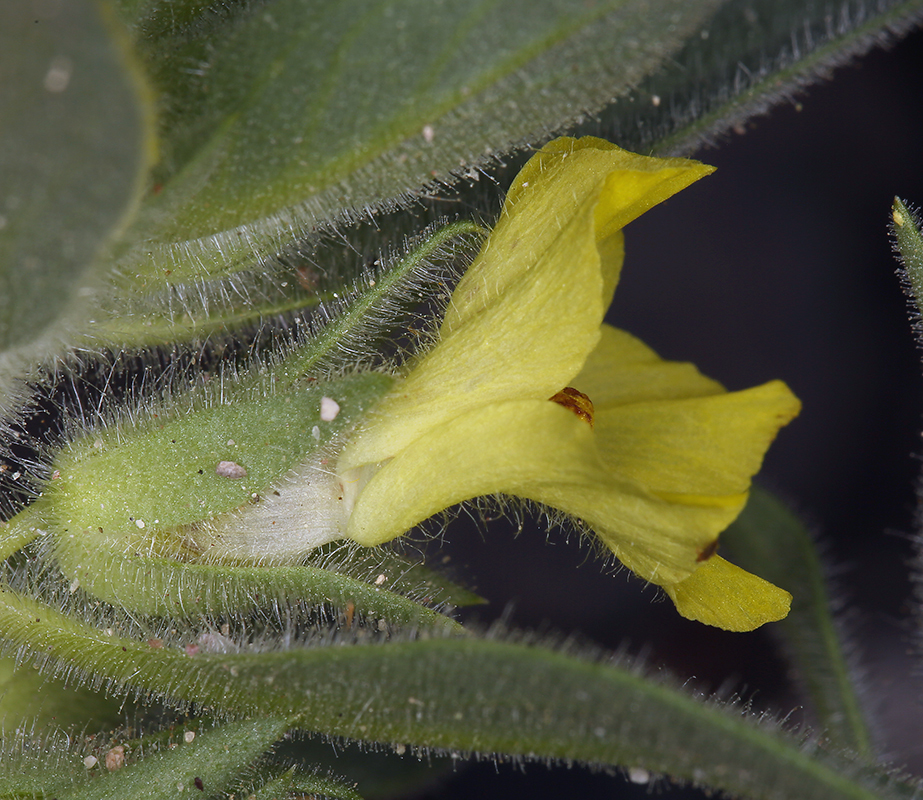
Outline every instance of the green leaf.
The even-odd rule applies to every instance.
[[[256,612],[267,607],[278,608],[331,605],[352,624],[352,617],[400,626],[443,628],[448,631],[465,632],[456,622],[429,607],[453,605],[452,598],[458,596],[466,600],[470,594],[444,580],[413,579],[418,573],[416,565],[401,562],[387,555],[377,565],[354,547],[345,547],[342,555],[323,555],[315,559],[324,566],[227,566],[212,564],[185,564],[161,558],[127,559],[121,564],[113,552],[103,564],[98,557],[91,563],[98,571],[85,580],[92,594],[136,614],[184,619],[204,614],[225,616]],[[74,569],[74,559],[87,555],[86,550],[70,549],[62,567]],[[79,574],[87,574],[82,563]]]
[[[120,731],[102,735],[26,734],[22,729],[5,731],[0,744],[0,797],[117,798],[144,798],[170,800],[185,795],[200,796],[194,780],[198,777],[211,790],[207,796],[216,798],[223,788],[238,782],[242,775],[287,730],[284,722],[271,719],[240,721],[210,728],[200,724],[177,726],[147,735],[142,739],[126,739]]]
[[[318,800],[362,800],[362,796],[353,788],[338,780],[318,775],[300,775],[292,771],[267,783],[248,797],[248,800],[277,800],[284,797],[308,797]]]
[[[0,727],[9,730],[24,729],[32,726],[40,728],[81,726],[90,731],[117,726],[123,716],[123,709],[118,701],[87,689],[73,687],[62,681],[43,677],[29,664],[17,664],[13,658],[0,658]]]
[[[81,128],[81,119],[106,131],[106,161],[74,149],[77,137],[67,137],[68,148],[43,148],[46,137],[22,125],[15,164],[52,165],[28,185],[61,199],[50,214],[33,214],[20,237],[26,250],[62,238],[85,245],[31,273],[36,281],[23,280],[19,250],[0,244],[5,275],[33,300],[16,304],[17,316],[36,321],[7,325],[19,337],[53,339],[69,299],[71,329],[113,346],[149,346],[229,331],[264,317],[314,305],[341,286],[354,267],[316,234],[333,220],[365,218],[370,208],[387,209],[469,174],[520,144],[537,142],[621,97],[603,116],[616,141],[644,149],[666,136],[657,149],[683,150],[775,102],[834,63],[888,35],[900,35],[920,13],[920,2],[879,2],[874,13],[849,0],[832,16],[826,6],[766,0],[750,3],[613,0],[588,6],[580,0],[508,0],[434,7],[425,0],[376,5],[365,0],[320,4],[297,0],[230,4],[195,0],[124,0],[118,4],[159,99],[160,160],[136,216],[131,189],[144,168],[140,138],[125,132],[127,103],[97,80],[89,102],[66,108],[68,125],[44,125],[37,81],[13,81],[22,101],[6,103],[47,133]],[[78,25],[64,25],[68,45],[99,54],[119,50]],[[21,23],[0,26],[15,37],[6,52],[40,52]],[[130,234],[99,257],[103,231],[134,216]],[[140,86],[130,70],[115,62],[103,73],[109,82]],[[101,281],[114,264],[120,276],[113,291],[100,301]],[[138,163],[114,160],[111,142],[126,146]],[[43,191],[70,174],[78,175],[65,192]],[[389,246],[386,231],[371,247]]]
[[[83,325],[92,312],[108,268],[106,253],[138,202],[142,178],[153,157],[151,116],[142,99],[145,89],[131,62],[126,35],[96,2],[69,0],[65,3],[35,7],[27,3],[0,3],[0,47],[4,61],[4,79],[0,83],[0,105],[3,109],[0,184],[3,188],[3,204],[0,208],[0,378],[4,378],[56,348],[56,339],[67,335],[71,325]]]
[[[621,0],[590,6],[576,0],[542,0],[541,9],[522,0],[434,7],[422,0],[380,5],[361,0],[326,5],[284,0],[261,4],[124,0],[119,5],[159,97],[161,158],[129,236],[113,249],[105,234],[134,215],[134,190],[154,148],[142,146],[149,111],[135,97],[147,94],[116,45],[108,43],[94,6],[78,1],[36,27],[11,5],[1,26],[27,80],[8,81],[4,103],[18,118],[9,183],[34,200],[5,217],[0,257],[8,283],[20,297],[4,324],[9,345],[43,338],[47,354],[65,316],[83,333],[115,345],[142,346],[207,335],[312,304],[342,283],[343,265],[303,240],[334,219],[364,217],[370,207],[387,208],[476,169],[522,142],[537,142],[621,96],[605,115],[612,134],[622,145],[682,151],[776,102],[847,56],[906,30],[921,13],[921,2],[879,2],[874,13],[848,0],[832,16],[827,6],[765,0],[749,4]],[[61,81],[75,60],[50,63],[62,47],[94,56],[89,69],[74,69],[62,105],[38,84],[45,75]],[[113,264],[120,264],[120,288],[98,303],[101,282]],[[89,130],[92,136],[53,139],[68,130]]]
[[[862,767],[820,749],[814,743],[792,739],[764,718],[751,720],[743,710],[705,702],[645,677],[630,666],[586,660],[531,644],[480,639],[434,639],[222,655],[190,655],[170,647],[152,649],[147,643],[100,631],[27,597],[0,591],[0,628],[10,644],[71,665],[87,674],[105,675],[113,686],[131,687],[237,715],[261,714],[328,735],[417,747],[559,759],[642,768],[737,795],[778,800],[866,800],[911,796],[913,787],[895,783],[892,776]]]
[[[28,735],[21,729],[5,729],[0,735],[0,798],[16,798],[52,797],[86,777],[86,768],[83,763],[84,754],[77,754],[70,737],[59,731]]]
[[[256,6],[239,4],[216,21],[214,12],[155,37],[148,33],[151,22],[167,12],[164,3],[150,4],[137,24],[140,47],[158,86],[170,99],[161,129],[166,155],[160,171],[163,187],[153,204],[170,210],[170,218],[156,227],[164,243],[192,240],[246,225],[248,234],[296,219],[302,229],[316,222],[364,214],[366,208],[393,201],[482,161],[486,153],[507,151],[513,143],[539,136],[603,105],[661,62],[668,52],[708,16],[718,3],[609,1],[589,6],[577,0],[506,0],[463,5],[413,0],[382,4],[359,1],[317,4],[298,0],[277,0]],[[189,68],[196,57],[200,75]]]
[[[101,759],[93,769],[97,772],[95,779],[74,790],[61,792],[60,796],[69,800],[171,800],[183,797],[218,797],[241,780],[243,774],[271,745],[285,734],[288,726],[284,720],[265,717],[260,719],[228,723],[210,730],[198,730],[190,742],[184,738],[174,749],[165,749],[106,773],[105,761]]]
[[[746,3],[727,3],[659,70],[650,74],[636,89],[602,114],[606,135],[624,147],[666,155],[686,155],[715,142],[749,120],[794,97],[810,85],[828,76],[832,70],[869,50],[900,38],[923,19],[922,0],[881,0],[873,4],[855,0],[841,0],[835,3],[807,3],[802,0],[754,0]]]
[[[331,3],[278,0],[256,4],[151,2],[124,6],[145,64],[162,97],[161,142],[163,156],[127,247],[118,260],[121,279],[101,331],[123,344],[148,340],[164,315],[186,335],[201,334],[246,319],[260,315],[312,300],[293,275],[286,250],[331,222],[368,217],[369,210],[404,204],[460,174],[471,174],[515,145],[545,137],[623,92],[658,65],[713,12],[719,0],[691,4],[680,0],[611,0],[589,5],[580,0],[494,0],[472,4],[406,0],[385,4],[356,0]]]
[[[824,571],[813,538],[801,522],[784,506],[767,492],[754,487],[744,513],[720,538],[738,564],[790,592],[793,598],[790,614],[786,619],[774,624],[771,630],[783,639],[795,672],[806,691],[823,736],[832,746],[857,753],[870,761],[874,756],[870,733],[857,694],[853,674],[845,654],[840,630],[833,617],[833,604],[829,595]]]
[[[434,7],[423,0],[402,0],[387,6],[362,0],[325,4],[288,0],[260,3],[124,1],[118,5],[134,34],[135,47],[156,92],[160,111],[157,173],[139,206],[136,193],[154,151],[149,133],[150,106],[135,99],[150,94],[138,80],[116,24],[102,25],[96,6],[82,0],[35,26],[26,10],[4,9],[5,52],[16,54],[23,80],[11,81],[6,104],[20,120],[9,163],[12,185],[30,200],[15,214],[6,213],[0,263],[9,286],[16,286],[0,345],[79,332],[81,341],[133,348],[201,336],[318,302],[313,256],[298,241],[315,235],[319,224],[365,216],[369,207],[389,207],[483,164],[519,142],[540,137],[604,103],[655,67],[712,11],[718,0],[693,5],[674,0],[613,0],[589,7],[577,0],[543,0],[542,8],[519,0]],[[66,92],[49,92],[40,87],[44,76],[72,76]],[[109,231],[133,218],[129,233],[116,244]],[[120,277],[107,295],[103,284],[115,264]],[[321,257],[320,274],[343,271]]]

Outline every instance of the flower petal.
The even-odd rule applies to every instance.
[[[425,432],[466,411],[517,398],[547,399],[566,385],[578,373],[599,339],[599,327],[614,289],[622,259],[621,225],[710,171],[710,167],[681,159],[657,160],[629,153],[599,139],[558,139],[536,154],[517,177],[495,229],[453,294],[440,333],[440,342],[417,362],[401,384],[375,409],[367,427],[354,436],[341,457],[342,470],[392,457]]]
[[[547,401],[527,400],[504,403],[466,413],[432,430],[391,460],[360,490],[349,520],[347,536],[369,547],[393,539],[434,514],[454,504],[479,496],[500,493],[530,499],[567,512],[585,521],[623,563],[643,578],[662,584],[684,580],[700,565],[698,560],[742,508],[747,495],[741,494],[724,506],[678,503],[654,496],[639,485],[607,470],[598,455],[591,426],[563,407]]]
[[[618,233],[633,219],[714,170],[711,166],[683,158],[661,159],[636,154],[596,137],[559,137],[536,152],[519,173],[509,189],[502,213],[483,252],[461,280],[447,312],[441,331],[444,336],[457,329],[497,299],[505,296],[508,285],[529,272],[537,254],[544,252],[557,235],[562,221],[581,213],[580,206],[586,198],[593,198],[593,229],[603,272],[605,309],[610,304],[621,267],[623,255],[622,238]]]
[[[664,360],[645,344],[627,332],[604,324],[601,331],[601,339],[572,384],[590,397],[598,411],[614,406],[651,400],[694,397],[720,394],[726,391],[720,383],[704,376],[690,363]]]
[[[688,578],[665,589],[675,604],[679,613],[684,617],[731,631],[742,632],[753,630],[765,623],[780,620],[788,615],[792,598],[789,593],[715,555],[705,563]]]
[[[644,486],[659,497],[681,503],[723,505],[749,489],[751,477],[759,470],[765,453],[780,427],[788,423],[800,411],[800,404],[784,383],[774,381],[744,391],[681,399],[657,400],[609,407],[596,412],[596,429],[599,452],[607,469]]]

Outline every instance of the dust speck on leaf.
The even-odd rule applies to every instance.
[[[333,421],[338,415],[340,411],[340,406],[336,401],[331,398],[325,396],[321,398],[320,415],[321,420],[327,422]]]
[[[126,761],[125,752],[125,747],[121,745],[113,746],[106,754],[105,759],[105,766],[110,772],[115,771],[123,767]]]
[[[633,767],[628,770],[628,777],[630,782],[636,784],[646,784],[650,783],[651,777],[649,772],[645,769],[638,767]]]
[[[247,470],[239,464],[233,461],[221,461],[217,464],[215,472],[218,476],[236,480],[241,479],[247,476]]]

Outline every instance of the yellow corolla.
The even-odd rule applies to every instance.
[[[664,588],[683,616],[731,630],[749,630],[787,615],[791,597],[787,593],[715,555],[718,536],[743,509],[751,480],[776,432],[799,412],[799,401],[778,380],[749,390],[730,393],[688,364],[665,361],[631,335],[602,323],[623,263],[623,226],[713,169],[684,159],[656,159],[633,154],[596,138],[561,138],[539,151],[516,177],[498,223],[453,294],[435,346],[414,363],[347,442],[336,463],[348,504],[347,537],[367,546],[389,541],[448,506],[482,495],[503,494],[529,499],[566,512],[589,526],[618,559],[639,576]]]

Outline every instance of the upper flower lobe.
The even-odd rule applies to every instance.
[[[622,562],[640,576],[664,587],[683,615],[732,630],[748,630],[787,614],[789,595],[713,555],[718,535],[744,507],[751,479],[776,431],[798,413],[799,403],[780,381],[733,394],[688,365],[664,361],[634,337],[602,323],[623,262],[622,227],[640,214],[711,171],[711,167],[680,159],[659,160],[631,154],[599,139],[557,139],[534,156],[515,180],[497,225],[452,296],[436,347],[419,359],[345,447],[337,467],[345,482],[356,481],[347,536],[369,546],[393,539],[447,506],[481,495],[499,493],[524,497],[562,510],[584,521]],[[593,422],[550,399],[570,385],[589,396],[594,406]]]

